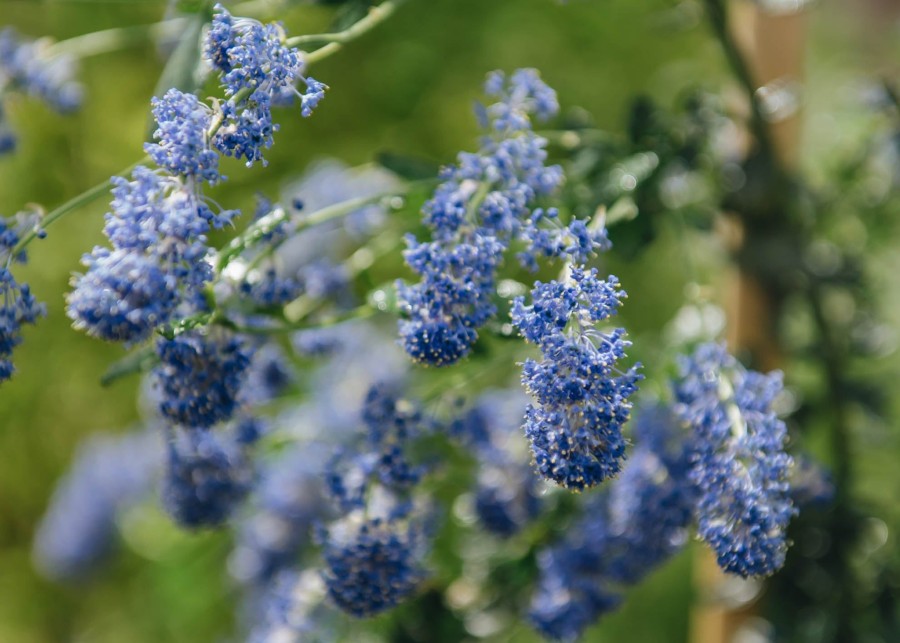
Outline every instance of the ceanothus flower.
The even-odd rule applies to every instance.
[[[225,211],[215,214],[190,187],[177,178],[139,165],[133,172],[131,181],[121,177],[113,177],[113,199],[104,230],[113,247],[112,251],[99,247],[82,260],[88,271],[73,278],[74,289],[67,297],[67,312],[75,327],[101,339],[131,343],[147,339],[156,328],[169,322],[181,302],[194,299],[204,285],[212,279],[212,267],[207,259],[210,251],[205,237],[211,227],[220,227],[230,220],[235,212]]]
[[[24,252],[13,253],[23,234],[28,230],[38,225],[36,217],[21,213],[13,217],[0,217],[0,383],[11,377],[15,369],[11,359],[13,349],[21,343],[21,329],[23,324],[35,324],[38,318],[46,314],[45,305],[37,301],[32,293],[28,284],[17,282],[10,269],[13,262],[25,263],[26,257]],[[40,230],[39,237],[45,234]]]
[[[478,470],[474,495],[474,510],[481,526],[489,532],[501,538],[511,537],[536,518],[543,506],[538,490],[539,478],[535,475],[528,459],[527,449],[522,443],[518,432],[528,397],[518,388],[513,390],[488,393],[480,397],[473,407],[449,424],[449,434],[458,440],[478,459]]]
[[[688,475],[693,451],[668,408],[659,406],[644,407],[635,415],[635,435],[637,446],[617,479],[606,489],[588,499],[583,508],[583,516],[567,529],[562,540],[541,551],[538,556],[539,577],[529,612],[529,620],[542,635],[553,640],[576,641],[586,628],[604,614],[616,609],[621,601],[621,593],[626,587],[640,582],[646,575],[681,549],[686,542],[696,500],[696,490]]]
[[[524,429],[529,440],[538,470],[542,476],[567,488],[578,490],[593,486],[619,472],[624,455],[625,443],[621,429],[630,416],[630,397],[636,390],[640,376],[635,365],[623,373],[615,366],[631,343],[624,339],[625,331],[620,328],[605,334],[593,327],[615,314],[624,296],[614,276],[605,281],[598,279],[596,269],[586,271],[581,267],[572,267],[567,282],[536,283],[532,293],[532,303],[526,307],[523,297],[515,299],[512,310],[512,321],[526,340],[540,347],[543,358],[540,362],[528,358],[523,366],[522,383],[535,400],[526,409]]]
[[[547,119],[559,111],[554,91],[541,81],[535,70],[519,70],[507,79],[500,71],[489,75],[485,90],[497,102],[478,110],[485,133],[479,153],[460,153],[456,167],[445,168],[440,175],[443,181],[423,208],[423,222],[430,228],[431,242],[420,242],[408,237],[407,263],[421,278],[414,286],[398,282],[398,298],[405,317],[399,324],[400,339],[413,360],[426,364],[440,366],[451,364],[466,356],[477,339],[477,331],[496,313],[492,300],[498,269],[512,240],[525,242],[519,259],[527,268],[537,268],[537,257],[560,258],[581,262],[609,245],[603,229],[593,230],[583,222],[559,223],[557,211],[533,208],[537,199],[552,194],[564,180],[561,167],[547,164],[546,140],[531,131],[531,118]]]
[[[201,429],[182,430],[175,428],[168,437],[167,457],[162,490],[163,505],[168,514],[179,524],[185,527],[194,528],[219,525],[227,520],[249,491],[252,480],[252,469],[241,444],[234,440],[233,436]]]
[[[281,26],[273,23],[265,25],[249,18],[234,18],[221,4],[217,4],[204,47],[205,60],[220,73],[221,83],[228,100],[221,105],[223,124],[214,137],[213,144],[221,153],[246,160],[248,167],[257,161],[266,162],[262,155],[262,150],[271,147],[274,133],[279,127],[272,122],[271,109],[273,104],[286,102],[286,98],[297,97],[301,100],[301,116],[308,117],[323,99],[326,85],[303,75],[305,66],[300,50],[285,45],[285,34]],[[295,87],[300,81],[307,87],[302,93]]]
[[[60,480],[35,536],[33,556],[38,569],[48,578],[74,580],[89,574],[110,552],[114,544],[117,518],[124,509],[144,497],[161,464],[161,445],[155,432],[144,431],[137,433],[91,436],[80,445],[68,473]]]
[[[168,90],[162,98],[154,97],[151,101],[153,115],[158,125],[153,135],[157,143],[145,143],[144,149],[155,163],[172,174],[190,177],[213,184],[221,178],[218,171],[218,154],[209,147],[208,135],[213,115],[211,108],[194,96],[173,88]]]
[[[680,420],[694,432],[696,449],[691,474],[700,494],[696,510],[699,536],[712,547],[723,570],[745,577],[771,574],[783,565],[787,549],[786,530],[794,511],[788,479],[791,457],[785,453],[786,427],[773,411],[772,404],[783,388],[781,372],[763,374],[745,369],[718,343],[700,345],[692,355],[681,360],[679,378],[673,385],[676,402],[675,410]]]
[[[75,66],[72,57],[64,55],[46,55],[46,40],[23,40],[11,27],[0,30],[0,89],[7,91],[17,91],[38,98],[58,112],[65,113],[75,110],[80,105],[82,98],[82,87],[73,80],[75,73]],[[3,109],[0,104],[0,155],[10,152],[15,148],[16,140],[13,133],[5,122]]]
[[[358,510],[331,524],[319,534],[325,566],[322,576],[329,596],[336,606],[345,612],[359,618],[372,616],[394,607],[411,596],[418,589],[425,577],[422,561],[425,537],[422,527],[416,521],[405,517],[369,518]]]
[[[75,282],[76,287],[68,297],[68,312],[76,329],[83,330],[96,337],[110,341],[132,341],[149,336],[157,326],[169,319],[180,302],[177,280],[167,272],[151,257],[126,250],[113,250],[97,247],[92,254],[84,256],[83,263],[89,270]]]
[[[185,427],[210,427],[219,422],[230,419],[238,406],[240,390],[246,378],[246,373],[251,361],[252,350],[241,337],[226,335],[204,335],[197,331],[190,331],[169,339],[162,338],[157,341],[156,350],[160,363],[153,371],[160,396],[159,409],[163,416],[172,422]]]

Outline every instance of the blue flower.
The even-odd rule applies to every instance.
[[[213,68],[220,72],[221,82],[228,100],[221,105],[223,124],[215,136],[213,144],[221,153],[238,158],[244,158],[249,166],[258,161],[264,162],[262,150],[271,147],[277,126],[272,122],[271,105],[284,102],[286,97],[298,96],[301,101],[301,112],[304,117],[310,116],[324,96],[326,85],[303,75],[304,65],[301,52],[284,44],[285,34],[280,25],[262,23],[246,18],[233,18],[222,5],[216,4],[214,17],[204,45],[205,58]],[[302,95],[296,87],[297,82],[305,83],[306,89]],[[241,93],[250,93],[245,98]]]
[[[323,548],[322,553],[326,567],[322,574],[330,598],[341,610],[360,618],[374,615],[394,607],[415,593],[426,576],[421,562],[424,536],[420,526],[414,522],[403,518],[388,519],[363,517],[362,512],[356,512],[329,525],[320,535]]]
[[[436,366],[451,364],[465,356],[478,338],[478,330],[494,315],[493,294],[497,271],[510,244],[517,239],[525,245],[518,258],[527,268],[536,269],[538,257],[583,262],[609,245],[602,227],[594,231],[581,221],[559,224],[557,210],[534,208],[536,200],[551,194],[564,182],[561,167],[547,164],[546,140],[531,131],[531,117],[549,118],[559,110],[554,91],[541,81],[534,69],[517,71],[508,79],[498,71],[489,76],[485,90],[497,102],[480,110],[482,125],[487,131],[478,154],[460,153],[455,167],[443,169],[441,184],[423,208],[423,221],[430,229],[431,243],[410,239],[405,257],[408,265],[422,278],[414,286],[398,283],[398,297],[405,316],[398,325],[402,341],[413,360]]]
[[[691,476],[700,493],[697,509],[698,533],[712,548],[722,569],[745,577],[771,574],[783,565],[787,548],[786,531],[794,511],[788,480],[791,458],[785,453],[786,427],[772,409],[773,402],[783,388],[781,372],[764,374],[744,369],[721,344],[702,344],[691,356],[681,359],[679,379],[673,385],[676,401],[675,410],[680,420],[694,432],[696,449]]]
[[[226,521],[249,491],[252,480],[252,470],[241,446],[229,436],[202,429],[174,429],[169,437],[166,465],[163,481],[163,505],[169,515],[179,524],[185,527],[194,528],[219,525]]]
[[[159,339],[156,348],[161,363],[153,370],[160,395],[159,408],[163,416],[172,422],[187,427],[210,427],[219,422],[230,419],[238,406],[238,394],[244,382],[252,353],[241,338],[234,336],[205,336],[196,331],[191,331],[170,339]]]
[[[35,536],[34,555],[36,565],[44,575],[54,579],[75,580],[89,574],[110,552],[115,542],[117,518],[123,510],[143,497],[161,465],[161,445],[155,432],[145,431],[133,434],[92,436],[80,446],[69,471],[59,483]]]
[[[153,115],[157,123],[157,128],[153,135],[157,143],[145,143],[144,149],[154,162],[172,174],[192,177],[213,184],[221,178],[218,171],[218,154],[209,148],[207,135],[212,119],[212,110],[194,95],[185,93],[173,88],[168,90],[162,98],[153,98],[151,102]]]
[[[80,105],[82,97],[81,85],[72,80],[74,74],[74,66],[72,58],[68,56],[49,56],[42,50],[43,44],[39,41],[28,41],[20,39],[12,28],[0,29],[0,73],[8,87],[39,98],[58,111],[67,112],[74,110]]]
[[[582,508],[582,517],[566,529],[563,540],[540,552],[538,557],[539,577],[529,614],[530,621],[543,635],[554,640],[573,641],[579,638],[584,629],[604,614],[617,608],[621,600],[620,593],[628,586],[638,583],[660,564],[679,551],[686,541],[696,499],[696,490],[688,475],[693,452],[669,409],[658,405],[642,408],[635,418],[635,434],[638,444],[619,477],[604,491],[589,497]]]
[[[22,235],[29,229],[38,225],[34,217],[23,213],[13,217],[0,217],[0,383],[11,377],[15,369],[11,359],[13,349],[22,342],[21,329],[23,324],[35,324],[38,318],[46,314],[45,306],[36,300],[27,284],[17,282],[10,269],[12,263],[26,261],[25,252],[12,254]]]
[[[476,329],[485,323],[494,314],[496,309],[490,298],[493,293],[496,267],[501,258],[502,247],[493,237],[476,235],[470,242],[461,242],[449,248],[437,242],[418,243],[411,237],[406,238],[410,248],[403,254],[408,264],[423,277],[422,281],[413,285],[398,283],[398,294],[402,308],[409,318],[400,321],[400,334],[407,353],[416,361],[437,366],[452,364],[467,354],[477,337]]]
[[[126,250],[109,250],[96,247],[92,254],[85,257],[83,261],[88,268],[87,273],[73,279],[74,290],[67,296],[67,314],[73,321],[73,326],[95,337],[110,341],[135,342],[148,338],[156,327],[170,319],[180,301],[177,282],[174,276],[167,274],[153,258]]]
[[[593,486],[614,475],[620,470],[625,448],[622,427],[630,416],[630,397],[636,390],[640,377],[635,366],[622,373],[616,366],[630,344],[625,340],[623,328],[604,334],[593,327],[614,315],[624,296],[614,276],[607,281],[598,280],[596,271],[573,267],[568,282],[536,283],[532,293],[532,305],[526,306],[522,297],[513,301],[512,320],[527,341],[540,347],[543,358],[540,362],[530,359],[523,364],[522,383],[535,400],[526,410],[525,432],[530,441],[538,470],[544,477],[570,489],[579,490]]]
[[[231,220],[234,212],[226,211],[215,214],[190,188],[178,179],[139,165],[133,173],[131,182],[118,176],[113,178],[113,200],[106,218],[105,232],[113,247],[112,251],[98,247],[82,260],[88,272],[73,279],[74,290],[68,297],[67,313],[76,327],[100,338],[131,343],[148,338],[156,328],[169,322],[181,302],[195,300],[201,289],[213,276],[206,236],[211,227],[220,227]]]

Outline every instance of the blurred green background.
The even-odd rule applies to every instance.
[[[579,105],[592,114],[600,128],[622,131],[631,98],[642,92],[668,106],[685,88],[730,86],[720,49],[705,29],[699,3],[640,0],[416,0],[403,7],[393,19],[317,67],[314,75],[332,87],[325,102],[311,120],[284,111],[268,168],[225,165],[231,179],[213,195],[227,207],[249,208],[257,191],[272,193],[316,158],[333,155],[353,165],[366,162],[385,149],[447,162],[461,149],[472,149],[477,131],[470,110],[487,70],[538,67],[565,107]],[[226,535],[180,535],[162,519],[125,526],[130,547],[90,585],[63,588],[41,579],[31,568],[30,545],[35,526],[80,439],[92,431],[124,428],[137,420],[136,377],[102,389],[97,378],[122,351],[72,331],[64,314],[62,296],[81,255],[101,240],[103,201],[79,211],[53,228],[48,238],[32,246],[30,265],[18,273],[49,306],[49,317],[25,332],[25,342],[16,354],[17,376],[0,389],[0,643],[222,641],[232,630],[234,606],[223,563],[229,545]],[[164,63],[152,45],[143,45],[85,59],[80,68],[87,99],[79,113],[61,118],[34,100],[16,98],[7,109],[20,141],[17,153],[0,158],[0,214],[9,215],[33,202],[53,207],[139,159],[147,128],[148,102]],[[898,59],[897,26],[869,20],[861,4],[825,2],[814,11],[809,59],[803,159],[811,176],[824,176],[829,158],[850,147],[869,122],[859,116],[859,83]],[[624,609],[590,630],[590,641],[687,641],[691,588],[691,551],[672,561],[628,597]],[[153,22],[164,16],[165,1],[0,0],[0,26],[12,25],[24,34],[62,39],[100,29]],[[617,271],[632,293],[624,321],[635,335],[657,332],[680,306],[683,281],[673,234],[663,234],[641,260]],[[891,528],[897,524],[897,431],[885,429],[870,436],[860,457],[859,493],[881,507]],[[334,11],[328,6],[295,6],[277,14],[292,35],[325,30]],[[897,328],[900,288],[894,278],[899,260],[886,251],[872,262],[884,288],[885,313]],[[525,628],[508,640],[527,640]]]

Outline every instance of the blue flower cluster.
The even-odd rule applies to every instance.
[[[339,608],[357,617],[371,616],[392,607],[411,595],[425,577],[421,564],[426,544],[424,526],[408,496],[424,471],[411,463],[406,453],[409,442],[423,429],[423,419],[414,404],[398,396],[392,386],[377,384],[370,389],[365,401],[362,415],[367,431],[364,451],[359,454],[340,453],[328,465],[326,480],[328,488],[344,515],[319,530],[318,538],[322,545],[325,564],[323,576],[330,597]]]
[[[670,411],[664,407],[649,407],[638,413],[635,419],[635,436],[639,444],[620,475],[607,490],[589,498],[583,507],[583,517],[568,529],[562,541],[542,551],[538,559],[540,575],[529,613],[530,621],[540,633],[553,640],[575,641],[587,626],[620,604],[622,588],[636,583],[679,550],[686,541],[696,498],[688,474],[692,452],[687,446]]]
[[[27,284],[17,282],[10,269],[14,262],[24,263],[26,259],[25,252],[13,252],[23,234],[39,225],[35,215],[21,213],[13,217],[0,217],[0,383],[11,377],[15,369],[11,359],[13,349],[21,343],[21,328],[23,324],[35,324],[38,318],[46,314],[45,306],[36,300]]]
[[[406,352],[417,362],[437,366],[452,364],[466,355],[477,338],[477,332],[497,311],[492,301],[498,269],[511,242],[518,239],[525,245],[518,258],[527,268],[537,268],[537,257],[559,257],[582,261],[608,244],[604,230],[590,230],[583,221],[574,220],[567,227],[559,223],[557,210],[532,208],[536,200],[555,191],[564,180],[560,166],[546,164],[546,141],[531,130],[531,118],[548,119],[559,111],[554,91],[541,81],[536,71],[522,68],[507,78],[497,71],[489,76],[485,90],[496,102],[478,111],[486,133],[479,153],[460,153],[457,166],[443,170],[441,184],[423,209],[424,221],[431,231],[431,241],[421,242],[410,236],[405,261],[422,280],[413,285],[397,282],[399,300],[406,317],[398,326]]]
[[[38,98],[56,110],[63,113],[71,111],[79,107],[82,99],[82,91],[80,85],[74,81],[74,64],[70,57],[62,55],[50,55],[45,51],[46,43],[39,41],[30,41],[21,39],[12,28],[0,29],[0,98],[6,91],[18,91]],[[2,105],[0,105],[0,155],[11,151],[15,148],[16,138],[6,123]]]
[[[219,158],[217,153],[209,147],[209,133],[213,116],[212,109],[192,94],[187,94],[176,89],[169,89],[162,98],[154,97],[151,101],[153,115],[157,123],[157,128],[152,135],[157,143],[145,143],[144,148],[150,158],[159,166],[173,175],[180,175],[213,184],[220,180],[218,169]]]
[[[198,331],[191,331],[170,339],[159,339],[156,346],[160,365],[154,369],[157,385],[161,393],[159,408],[163,416],[173,423],[187,427],[207,428],[232,417],[239,402],[239,394],[251,361],[252,352],[242,338],[223,333],[217,336],[203,335]]]
[[[209,251],[205,236],[211,226],[218,227],[231,220],[232,212],[213,213],[188,184],[177,178],[139,165],[134,171],[131,181],[118,177],[114,178],[112,213],[107,215],[105,232],[114,248],[97,247],[82,260],[89,270],[73,279],[74,290],[69,294],[67,312],[75,327],[101,339],[131,343],[147,339],[157,327],[169,322],[182,302],[196,300],[202,287],[213,278],[213,269],[207,258]]]
[[[169,515],[179,524],[188,528],[194,528],[220,525],[230,517],[235,507],[248,494],[253,478],[252,468],[244,450],[244,445],[235,440],[233,435],[201,429],[183,429],[173,428],[168,438],[168,449],[162,493],[163,505]]]
[[[785,453],[786,427],[772,409],[773,402],[783,388],[781,372],[764,374],[744,369],[722,345],[711,343],[699,346],[692,355],[681,360],[679,377],[674,386],[677,416],[695,433],[696,450],[691,476],[700,493],[696,509],[699,535],[714,550],[721,569],[745,577],[771,574],[783,565],[787,548],[786,529],[794,512],[788,479],[791,457]]]
[[[284,44],[285,35],[281,27],[275,24],[266,25],[247,18],[235,18],[221,5],[215,5],[216,13],[209,31],[204,51],[207,62],[221,74],[222,85],[228,99],[221,106],[222,126],[215,136],[214,145],[221,153],[246,160],[248,167],[257,161],[265,162],[262,155],[264,149],[271,147],[274,133],[279,127],[272,122],[271,108],[274,103],[283,103],[297,96],[301,102],[301,114],[308,118],[324,97],[325,85],[312,78],[303,76],[304,64],[301,52]],[[306,88],[302,94],[295,87],[301,81]]]
[[[409,597],[416,591],[426,576],[420,562],[424,546],[424,533],[419,525],[405,517],[367,518],[358,510],[331,524],[321,535],[325,565],[323,576],[329,596],[340,609],[356,617],[368,617],[390,609]]]
[[[136,167],[130,180],[114,178],[112,213],[108,215],[105,231],[113,249],[98,247],[83,259],[88,272],[73,279],[74,290],[68,298],[68,313],[76,328],[102,339],[132,343],[147,339],[157,327],[169,323],[183,302],[196,306],[201,289],[214,278],[206,236],[210,230],[230,224],[238,212],[228,210],[214,211],[201,193],[201,183],[214,184],[224,179],[219,172],[219,153],[246,158],[249,164],[262,159],[261,149],[271,146],[273,126],[269,109],[273,98],[300,80],[303,64],[299,50],[286,48],[281,27],[233,17],[219,5],[204,47],[209,63],[219,72],[228,99],[213,108],[191,95],[172,88],[151,103],[157,126],[152,143],[147,143],[144,149],[159,168]],[[322,97],[323,85],[309,79],[303,110],[306,115]],[[288,299],[282,283],[261,295],[268,301]]]
[[[36,565],[47,577],[64,580],[77,580],[90,573],[111,551],[117,534],[116,521],[121,512],[145,497],[159,469],[161,446],[158,434],[153,430],[127,434],[93,436],[80,446],[70,470],[60,482],[35,536],[34,557]]]
[[[616,366],[630,344],[621,328],[604,333],[594,328],[596,324],[607,320],[617,312],[625,293],[619,289],[617,279],[600,280],[595,269],[588,271],[581,267],[570,267],[567,282],[537,283],[532,291],[532,303],[526,306],[523,297],[516,298],[512,310],[512,321],[527,341],[540,347],[543,359],[539,362],[529,358],[523,365],[522,383],[535,400],[527,407],[524,428],[531,445],[537,468],[541,475],[569,489],[581,490],[596,485],[619,472],[626,447],[621,428],[629,418],[631,406],[629,399],[637,388],[639,364],[622,373]]]

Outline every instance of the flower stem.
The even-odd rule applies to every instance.
[[[304,61],[308,64],[313,64],[326,58],[341,50],[344,45],[358,38],[389,18],[405,0],[386,0],[379,5],[371,8],[366,16],[341,32],[320,34],[303,35],[287,39],[286,44],[290,46],[297,46],[313,43],[326,42],[326,45],[307,54]]]
[[[39,231],[45,229],[68,214],[98,199],[109,191],[110,179],[107,179],[83,192],[43,216],[38,225],[21,238],[11,252],[11,256],[15,256],[20,253],[39,235]],[[148,159],[146,157],[121,171],[118,175],[124,175]]]
[[[115,51],[131,46],[152,42],[157,39],[175,36],[184,29],[187,22],[187,17],[180,17],[155,23],[114,28],[88,33],[54,43],[46,49],[46,55],[51,57],[65,55],[83,58]]]

